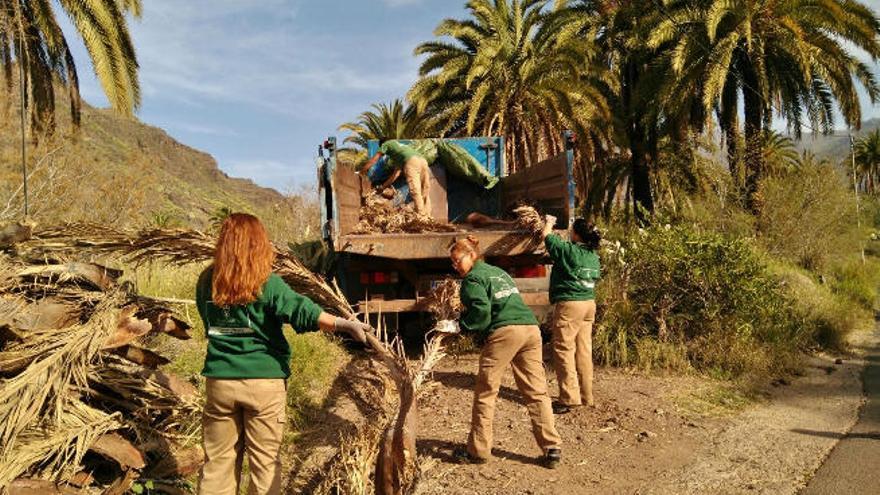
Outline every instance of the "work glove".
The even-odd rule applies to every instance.
[[[355,320],[348,320],[343,318],[337,317],[334,323],[334,328],[335,332],[343,332],[349,335],[353,340],[366,345],[366,332],[374,332],[371,326]]]
[[[458,334],[462,331],[457,321],[453,320],[441,320],[435,325],[434,330],[441,333],[450,334]]]

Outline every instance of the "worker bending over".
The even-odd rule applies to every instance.
[[[561,458],[561,439],[555,426],[542,358],[542,343],[538,323],[534,315],[524,302],[512,278],[504,271],[481,260],[477,239],[470,236],[455,242],[450,251],[453,267],[463,278],[459,295],[464,309],[460,322],[462,329],[485,335],[474,392],[471,429],[466,449],[458,449],[452,454],[459,462],[481,464],[486,462],[491,456],[495,405],[503,374],[511,365],[517,387],[522,395],[530,416],[533,434],[543,453],[542,464],[551,469],[557,467]]]
[[[431,175],[427,159],[414,148],[404,144],[397,140],[388,140],[382,142],[376,154],[366,163],[361,168],[361,173],[368,171],[382,156],[386,156],[386,162],[392,169],[392,174],[377,188],[382,191],[392,185],[399,177],[401,173],[405,175],[413,202],[417,213],[430,216],[430,204],[429,195]]]

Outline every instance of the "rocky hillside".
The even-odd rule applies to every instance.
[[[221,209],[255,212],[284,231],[295,227],[289,223],[313,216],[303,216],[304,198],[286,197],[275,190],[258,186],[250,180],[230,177],[220,170],[214,157],[176,141],[163,130],[116,114],[109,110],[84,106],[81,126],[77,131],[70,125],[63,96],[59,95],[58,130],[54,136],[28,145],[32,217],[39,222],[72,221],[92,221],[123,226],[164,225],[184,225],[204,229]],[[8,102],[5,91],[0,91],[0,220],[20,217],[22,194],[17,101]]]
[[[836,131],[832,134],[828,135],[804,133],[802,138],[796,145],[799,151],[806,149],[811,150],[818,158],[825,158],[835,162],[849,157],[850,150],[849,133],[846,131]],[[880,127],[880,119],[875,118],[863,122],[860,130],[853,133],[853,135],[856,139]]]

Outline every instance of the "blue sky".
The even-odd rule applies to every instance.
[[[316,147],[327,135],[337,135],[337,125],[353,119],[372,104],[403,96],[416,77],[418,61],[411,53],[417,44],[431,38],[433,29],[444,17],[465,17],[464,0],[145,0],[143,17],[130,23],[141,68],[142,106],[137,116],[146,123],[163,128],[180,142],[212,154],[226,173],[281,190],[314,182]],[[92,106],[108,105],[91,71],[83,45],[65,24],[80,70],[82,95]],[[866,118],[880,115],[880,106],[865,107]],[[866,0],[875,11],[880,11],[880,0]]]
[[[372,104],[402,97],[415,79],[419,61],[411,54],[416,44],[431,38],[434,27],[445,17],[464,15],[463,1],[443,0],[362,0],[358,1],[272,0],[145,0],[143,17],[130,23],[141,68],[142,104],[137,116],[144,122],[164,129],[180,142],[214,155],[222,169],[230,175],[251,178],[259,184],[284,190],[294,185],[314,182],[316,147],[329,135],[336,135],[338,125],[354,118]],[[83,45],[65,24],[79,67],[83,97],[92,105],[108,106],[92,71]]]

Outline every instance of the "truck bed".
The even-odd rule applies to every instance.
[[[344,235],[340,237],[337,251],[402,260],[413,260],[447,258],[451,244],[467,235],[471,235],[477,238],[481,249],[486,257],[511,256],[529,254],[543,255],[544,249],[542,243],[536,242],[528,232],[519,230],[479,229],[462,228],[461,232],[426,233],[374,234]]]

